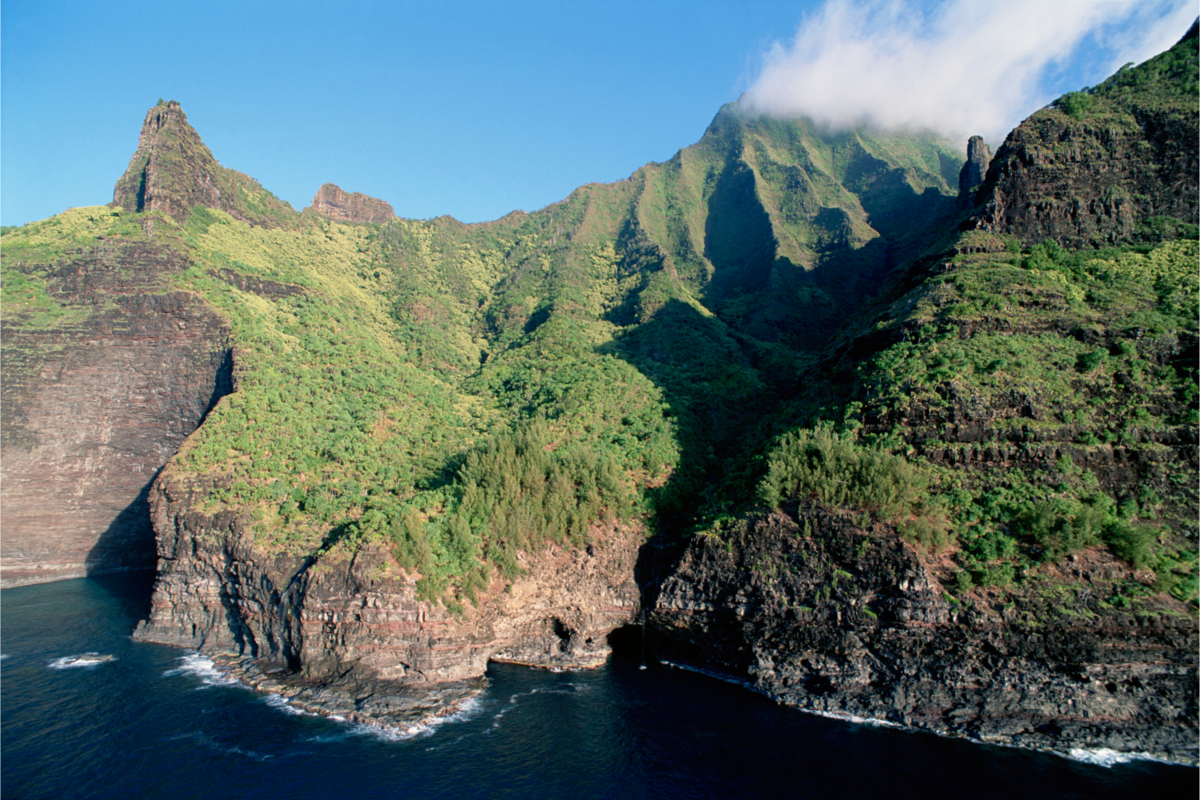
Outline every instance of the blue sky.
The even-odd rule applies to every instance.
[[[940,125],[956,137],[981,131],[996,145],[1007,129],[1062,92],[1096,83],[1125,61],[1141,61],[1177,41],[1197,14],[1196,0],[1010,0],[1006,4],[961,0],[886,0],[626,2],[361,2],[61,2],[57,0],[5,0],[0,7],[0,222],[8,226],[38,220],[72,207],[106,203],[135,148],[142,116],[160,98],[177,100],[221,164],[247,173],[300,210],[325,181],[387,200],[402,217],[427,218],[448,214],[469,223],[497,218],[514,209],[534,210],[561,199],[582,183],[615,181],[698,140],[720,106],[748,92],[763,110],[848,120],[872,114],[895,124]],[[1012,56],[1024,44],[1048,57]],[[876,79],[906,75],[900,88]]]

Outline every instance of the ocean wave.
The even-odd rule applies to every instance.
[[[170,737],[166,741],[192,741],[205,748],[215,752],[238,755],[261,763],[274,758],[274,754],[265,754],[243,748],[237,745],[227,744],[216,740],[210,736],[199,732],[193,732]]]
[[[563,695],[567,696],[587,693],[593,690],[593,686],[569,683],[564,686],[536,687],[527,691],[512,694],[505,705],[495,712],[492,718],[492,729],[499,728],[503,717],[516,708],[521,699],[540,694],[553,695]]]
[[[354,730],[362,734],[385,741],[404,741],[431,736],[441,728],[451,723],[464,722],[478,715],[483,708],[478,694],[459,703],[453,713],[427,718],[414,725],[404,727],[370,723],[354,723]]]
[[[62,657],[49,662],[48,666],[52,669],[91,668],[117,659],[110,655],[103,655],[93,652],[81,654]]]
[[[1107,748],[1086,749],[1080,748],[1073,748],[1067,755],[1070,759],[1102,767],[1111,768],[1117,765],[1131,763],[1137,761],[1147,761],[1165,764],[1174,764],[1178,762],[1143,752],[1132,753],[1115,751]]]
[[[668,661],[660,661],[659,663],[669,668],[691,672],[703,675],[711,678],[742,687],[761,694],[761,693],[751,681],[739,678],[687,664]]]
[[[452,723],[467,721],[480,713],[482,706],[478,694],[461,702],[453,713],[439,716],[430,717],[412,725],[405,726],[376,722],[352,722],[339,715],[317,715],[343,726],[343,730],[337,733],[327,733],[309,737],[307,741],[318,743],[328,743],[342,741],[354,737],[365,737],[388,742],[404,742],[431,736],[441,728]],[[307,713],[291,708],[291,713]]]
[[[262,700],[269,706],[286,714],[296,716],[320,716],[312,712],[293,706],[288,698],[275,694],[264,694]]]
[[[216,686],[229,686],[238,685],[238,681],[222,672],[211,659],[199,653],[190,653],[179,658],[181,665],[176,668],[168,670],[163,673],[163,677],[172,677],[182,675],[188,675],[199,679],[202,684],[201,688]]]
[[[802,708],[797,709],[812,715],[865,726],[909,730],[918,730],[899,723],[881,719],[861,716],[852,714],[815,709]]]

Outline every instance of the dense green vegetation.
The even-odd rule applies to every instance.
[[[1136,568],[1156,570],[1158,587],[1184,600],[1197,601],[1194,467],[1177,459],[1167,443],[1193,438],[1197,419],[1197,365],[1194,361],[1200,248],[1192,239],[1098,251],[1067,251],[1050,242],[996,254],[962,257],[880,312],[873,330],[893,332],[896,341],[858,364],[852,392],[815,413],[840,420],[841,435],[824,425],[786,435],[771,452],[759,497],[774,505],[787,498],[813,497],[828,504],[867,509],[896,524],[903,534],[935,549],[952,548],[959,570],[953,582],[960,592],[974,585],[1008,586],[1085,547],[1104,546]],[[1130,466],[1114,467],[1114,447]],[[963,426],[973,430],[963,442]]]
[[[960,593],[977,586],[1017,587],[1082,549],[1104,546],[1137,569],[1153,569],[1159,590],[1196,602],[1196,470],[1176,449],[1196,438],[1197,230],[1193,220],[1142,219],[1138,245],[1074,252],[1049,241],[1028,246],[977,231],[951,235],[960,154],[924,134],[821,130],[802,120],[748,118],[731,105],[722,110],[699,143],[614,185],[588,185],[547,209],[470,227],[448,218],[353,226],[294,211],[246,177],[218,167],[191,128],[170,131],[174,159],[161,163],[160,190],[179,192],[197,164],[213,173],[231,213],[196,205],[186,218],[91,207],[2,233],[4,325],[27,330],[63,329],[97,310],[60,292],[59,267],[82,254],[150,244],[178,254],[182,265],[145,290],[195,292],[232,327],[237,391],[222,400],[169,468],[207,487],[202,510],[235,512],[265,549],[301,555],[386,547],[427,596],[455,604],[520,573],[521,554],[553,543],[581,547],[604,525],[624,524],[667,537],[687,536],[739,511],[815,501],[889,528],[955,566],[945,579]],[[1194,55],[1168,54],[1056,103],[1075,119],[1132,126],[1132,109],[1196,100]],[[920,258],[934,242],[961,255]]]

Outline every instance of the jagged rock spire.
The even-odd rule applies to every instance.
[[[970,137],[967,148],[967,159],[959,174],[959,185],[960,195],[964,195],[982,184],[992,157],[991,150],[980,135]]]
[[[194,129],[189,124],[180,104],[175,101],[161,102],[148,111],[141,129],[138,147],[125,173],[118,181],[114,190],[113,205],[140,212],[161,211],[179,221],[185,219],[196,204],[217,208],[222,207],[222,199],[215,173],[221,169]]]
[[[138,147],[125,172],[115,186],[112,204],[129,211],[146,212],[159,211],[178,221],[185,220],[197,204],[221,210],[242,221],[257,225],[278,226],[296,211],[267,192],[250,177],[220,165],[191,125],[178,101],[160,102],[147,112],[140,134]]]

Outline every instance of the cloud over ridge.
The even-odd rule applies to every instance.
[[[967,136],[977,133],[996,144],[1025,117],[1076,84],[1057,92],[1046,89],[1045,81],[1077,48],[1089,47],[1096,83],[1128,61],[1140,62],[1172,46],[1196,17],[1194,4],[1178,0],[1010,0],[1006,3],[985,3],[978,0],[827,0],[821,8],[804,19],[790,45],[775,42],[765,55],[759,76],[738,102],[748,111],[785,117],[803,115],[838,128],[870,123],[887,127],[928,128],[964,143]]]

